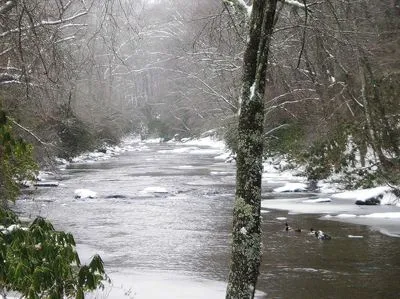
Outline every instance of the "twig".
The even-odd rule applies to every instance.
[[[29,134],[37,140],[40,144],[48,146],[54,146],[53,144],[45,142],[38,137],[37,135],[27,128],[23,126],[17,122],[11,117],[7,116],[7,119],[17,126],[18,127]]]

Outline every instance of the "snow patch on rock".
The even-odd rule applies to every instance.
[[[77,189],[74,191],[75,197],[76,198],[84,199],[87,198],[96,198],[97,194],[97,193],[91,190],[87,189]]]
[[[277,193],[286,192],[302,192],[307,191],[307,185],[303,183],[286,183],[284,186],[276,188],[273,191]]]

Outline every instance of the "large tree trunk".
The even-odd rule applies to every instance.
[[[250,33],[244,57],[243,81],[241,95],[241,104],[239,118],[237,164],[236,195],[233,215],[232,248],[231,264],[226,297],[228,299],[241,299],[254,298],[261,257],[261,236],[260,219],[262,163],[263,147],[264,99],[265,78],[270,40],[273,28],[277,0],[254,0],[249,26]]]

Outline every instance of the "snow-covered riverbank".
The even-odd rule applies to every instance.
[[[141,141],[132,137],[115,152],[111,148],[107,158],[86,154],[86,159],[77,159],[59,172],[59,186],[52,188],[39,187],[36,201],[21,201],[18,205],[24,216],[38,213],[52,221],[58,229],[69,231],[76,236],[77,246],[82,262],[86,262],[95,252],[100,254],[112,279],[112,285],[107,285],[104,293],[93,294],[93,298],[122,298],[149,299],[204,298],[202,294],[214,299],[223,298],[225,290],[226,272],[229,262],[229,237],[235,181],[234,159],[227,159],[231,154],[225,150],[223,142],[208,137],[197,140],[172,141],[166,144],[156,140]],[[368,233],[367,227],[362,227],[318,220],[322,215],[324,220],[349,221],[344,217],[335,217],[346,213],[356,215],[351,209],[360,208],[364,215],[385,212],[399,207],[385,205],[373,206],[355,206],[355,199],[338,199],[333,195],[332,186],[327,185],[318,193],[307,191],[306,179],[288,170],[282,171],[283,165],[266,162],[264,166],[263,206],[276,204],[262,210],[266,251],[275,254],[267,264],[265,272],[269,274],[260,278],[260,290],[267,293],[271,287],[270,279],[281,273],[283,278],[290,274],[281,272],[281,248],[313,248],[313,255],[325,259],[321,246],[329,250],[334,247],[336,252],[351,245],[367,247],[374,242],[369,236],[378,236],[388,242],[397,244],[397,238],[387,238],[378,233]],[[337,262],[333,257],[328,266],[325,262],[314,264],[318,259],[300,261],[293,251],[286,261],[286,269],[312,267],[323,276],[319,268],[330,268],[335,279],[339,279],[341,271],[352,271],[345,267],[336,273]],[[333,240],[324,244],[304,233],[300,234],[287,234],[284,229],[286,220],[294,227],[321,229],[331,235]],[[353,218],[358,221],[368,221],[367,225],[371,225],[371,221],[388,221],[384,218],[374,219],[359,216]],[[271,272],[271,264],[277,261],[276,270]],[[304,207],[301,211],[292,212],[300,206]],[[315,279],[308,273],[307,279]],[[357,241],[355,237],[365,236]],[[394,224],[399,219],[392,218]],[[389,231],[395,235],[391,227]]]
[[[305,214],[319,214],[323,215],[321,219],[368,225],[373,229],[390,236],[400,237],[400,199],[392,192],[392,188],[387,186],[381,186],[373,188],[355,190],[343,191],[337,183],[319,182],[317,192],[310,194],[306,178],[298,175],[295,171],[285,168],[285,162],[274,163],[271,161],[264,162],[263,183],[277,186],[272,193],[281,194],[278,199],[267,199],[262,201],[262,205],[263,209],[269,209],[286,210],[290,213],[294,214],[298,213]],[[222,153],[215,158],[228,159],[230,156],[229,151],[225,150],[223,142],[209,137],[202,139],[189,141],[185,144],[207,146],[219,149]],[[297,193],[302,194],[302,198],[292,198],[292,193]],[[287,193],[287,198],[283,195]],[[229,159],[230,162],[234,160]]]
[[[264,163],[263,183],[275,186],[272,193],[281,194],[278,199],[267,199],[262,201],[262,209],[269,209],[286,210],[290,213],[313,214],[323,215],[322,219],[347,222],[367,225],[388,235],[400,237],[400,200],[391,192],[391,187],[383,186],[373,188],[341,192],[338,185],[324,182],[319,183],[317,192],[311,193],[307,191],[307,181],[305,177],[297,175],[295,171],[286,168],[284,161],[277,162],[270,160]],[[138,136],[126,136],[118,146],[104,146],[101,151],[85,153],[75,158],[70,162],[60,160],[60,171],[70,164],[79,163],[92,163],[109,159],[128,151],[147,151],[150,144],[161,143],[161,139],[151,139],[142,141]],[[234,163],[230,152],[225,147],[224,142],[212,136],[209,136],[197,139],[188,139],[181,141],[172,140],[167,142],[176,144],[171,153],[210,154],[215,155],[215,159],[228,161]],[[80,198],[95,197],[96,191],[85,189],[83,185],[83,189],[76,190],[75,195]],[[41,183],[46,185],[48,175],[41,174]],[[293,193],[301,194],[301,198],[293,198]],[[160,186],[150,186],[155,190],[159,190]],[[50,177],[50,183],[54,178]]]

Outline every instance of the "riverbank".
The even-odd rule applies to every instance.
[[[339,221],[349,223],[367,225],[373,230],[377,230],[383,234],[393,237],[400,237],[400,199],[396,196],[391,187],[385,186],[380,186],[373,188],[354,190],[348,190],[344,191],[338,183],[327,180],[318,182],[316,191],[309,191],[309,185],[306,178],[300,175],[302,169],[293,170],[286,167],[287,163],[283,160],[277,161],[270,159],[264,162],[263,179],[263,184],[273,185],[277,187],[270,192],[264,192],[263,197],[271,197],[271,194],[280,194],[278,199],[266,199],[262,201],[262,207],[265,213],[268,209],[285,210],[290,214],[316,214],[323,220]],[[223,142],[209,137],[203,139],[186,141],[186,144],[199,145],[205,145],[216,148],[221,149],[221,154],[215,157],[217,159],[225,159],[231,163],[235,162],[231,157],[230,152],[225,149]],[[293,193],[300,195],[300,198],[291,198]]]
[[[269,209],[286,210],[290,214],[315,214],[325,220],[346,222],[366,225],[388,236],[400,237],[400,202],[389,186],[380,186],[374,188],[342,191],[340,184],[327,181],[322,181],[318,183],[316,191],[309,192],[307,179],[299,174],[302,170],[289,169],[286,162],[282,160],[276,161],[269,159],[264,162],[263,185],[275,186],[274,190],[268,190],[262,197],[267,198],[272,194],[280,194],[278,199],[268,199],[262,200],[262,207],[264,211]],[[159,138],[142,140],[137,136],[126,136],[118,146],[105,146],[99,151],[85,153],[74,158],[70,162],[63,160],[58,160],[59,164],[58,168],[61,172],[71,164],[90,163],[107,160],[130,151],[147,151],[149,145],[164,142]],[[176,145],[174,153],[202,154],[207,153],[214,155],[214,159],[231,163],[236,163],[229,150],[226,149],[224,142],[210,135],[197,139],[187,139],[179,141],[171,140],[166,143]],[[40,173],[41,184],[45,184],[54,180],[54,173]],[[79,197],[93,197],[93,191],[84,189],[79,191]],[[301,194],[301,198],[292,198],[292,193]],[[157,186],[153,186],[154,191]]]
[[[223,143],[208,139],[163,143],[156,140],[143,142],[137,139],[132,145],[131,150],[104,160],[71,163],[63,170],[59,171],[59,186],[52,188],[39,187],[34,200],[17,201],[15,209],[25,216],[41,215],[52,221],[56,228],[73,234],[77,242],[77,249],[83,263],[95,253],[101,254],[113,285],[107,285],[105,291],[94,294],[91,298],[119,298],[151,299],[203,298],[202,293],[213,299],[223,298],[229,263],[230,239],[235,182],[235,161],[225,162],[229,153],[225,151]],[[367,226],[353,225],[319,219],[322,214],[296,214],[283,210],[262,209],[264,256],[259,282],[260,298],[278,297],[293,298],[297,295],[303,298],[320,297],[322,289],[339,298],[353,294],[355,288],[363,294],[381,294],[380,290],[385,286],[387,295],[393,289],[375,279],[376,275],[388,278],[398,269],[393,266],[389,269],[380,265],[395,265],[399,239],[387,237],[377,232],[370,231]],[[270,202],[288,199],[317,202],[329,196],[324,193],[313,193],[309,191],[287,192],[277,192],[278,188],[290,186],[294,189],[301,187],[304,179],[293,174],[283,173],[278,170],[264,172],[263,199]],[[305,233],[286,233],[285,221],[294,227],[321,229],[332,236],[332,241],[321,241]],[[363,278],[375,281],[368,288],[357,289],[360,270],[367,275]],[[95,198],[75,198],[77,189],[86,189],[95,192]],[[310,208],[315,202],[305,202]],[[373,273],[367,272],[371,267],[375,269]],[[378,249],[371,253],[371,246]],[[350,235],[364,238],[349,238]],[[308,285],[311,280],[316,285]]]

